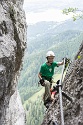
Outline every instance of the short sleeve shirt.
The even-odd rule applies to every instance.
[[[44,63],[41,67],[40,72],[42,76],[43,77],[52,78],[52,77],[54,74],[54,68],[57,67],[58,67],[58,63],[57,62],[53,62],[52,65],[48,66],[50,65],[47,65],[47,63]]]

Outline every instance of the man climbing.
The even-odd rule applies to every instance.
[[[55,97],[51,96],[51,92],[50,91],[52,83],[52,78],[54,74],[54,68],[59,66],[62,65],[63,65],[63,61],[61,62],[56,62],[54,61],[55,55],[53,51],[48,51],[46,55],[47,62],[45,62],[45,63],[41,65],[40,71],[38,75],[38,76],[40,80],[40,84],[45,87],[45,91],[43,99],[44,99],[44,104],[46,104],[48,102],[52,102],[54,98]]]

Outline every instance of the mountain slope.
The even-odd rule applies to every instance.
[[[41,64],[45,62],[43,61],[47,61],[46,60],[45,56],[47,51],[50,50],[54,51],[55,55],[56,55],[55,58],[56,61],[61,61],[63,57],[67,56],[69,58],[72,60],[73,59],[75,55],[78,50],[82,40],[83,40],[83,32],[78,28],[78,30],[74,30],[76,27],[72,28],[73,26],[72,24],[71,31],[69,28],[70,28],[68,24],[70,24],[69,23],[66,25],[65,23],[66,27],[65,29],[61,23],[60,26],[64,28],[60,30],[59,25],[59,24],[56,23],[56,24],[51,25],[51,23],[45,25],[44,29],[39,28],[37,29],[37,24],[34,30],[33,34],[29,34],[28,39],[28,47],[25,52],[24,62],[23,67],[23,69],[21,73],[21,76],[19,80],[19,91],[22,99],[23,105],[24,103],[26,110],[27,108],[27,125],[37,125],[41,123],[41,119],[43,118],[44,110],[43,104],[41,102],[42,98],[38,96],[36,101],[34,102],[30,100],[34,99],[35,101],[35,99],[34,95],[41,90],[41,87],[38,87],[37,82],[38,84],[38,74]],[[57,77],[56,73],[61,73],[61,69],[60,67],[55,69],[55,77]],[[58,33],[56,27],[58,27],[59,28]],[[39,30],[39,32],[35,32],[36,29]],[[79,25],[76,26],[79,27],[79,26]],[[52,26],[55,25],[57,26]],[[68,25],[68,29],[67,26],[67,25]],[[41,110],[40,108],[41,106]],[[43,25],[44,27],[44,24]],[[34,120],[31,120],[32,119]]]
[[[43,34],[56,35],[58,33],[64,32],[68,30],[72,30],[76,31],[74,30],[82,31],[83,27],[82,23],[83,25],[83,21],[81,18],[80,20],[72,21],[73,20],[68,20],[60,23],[54,22],[47,22],[43,21],[35,24],[33,25],[29,25],[27,30],[28,34],[27,34],[29,39],[30,36],[31,38],[32,36],[32,38],[37,36],[38,35],[45,35]]]
[[[35,50],[35,47],[34,50],[31,54],[26,53],[24,61],[24,65],[23,69],[21,73],[21,76],[19,80],[19,90],[21,94],[22,98],[24,98],[24,100],[26,100],[33,94],[40,89],[36,87],[38,82],[38,74],[40,67],[41,64],[44,63],[45,59],[45,55],[48,50],[53,50],[55,53],[56,57],[56,61],[60,61],[62,58],[66,56],[72,59],[73,59],[73,58],[79,47],[83,38],[83,34],[78,32],[73,32],[73,31],[70,33],[70,39],[67,40],[68,37],[69,39],[69,36],[65,35],[66,33],[67,35],[67,32],[59,34],[61,35],[61,42],[55,44],[55,43],[51,45],[50,47],[49,45],[48,43],[48,45],[49,47],[45,48],[41,49],[41,45],[40,48]],[[60,66],[58,69],[57,67],[55,71],[58,73],[60,73],[61,69]],[[65,38],[65,40],[62,39],[64,36]],[[30,89],[30,92],[27,91]],[[59,38],[58,36],[55,38]],[[51,40],[53,41],[55,42],[55,40]],[[27,58],[29,59],[27,62]],[[23,95],[23,91],[25,92]],[[73,36],[71,35],[74,34]],[[33,90],[34,87],[34,92]]]

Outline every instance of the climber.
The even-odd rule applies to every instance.
[[[55,55],[53,51],[48,51],[46,55],[47,62],[45,62],[45,63],[41,65],[40,72],[39,71],[38,76],[40,80],[41,81],[39,81],[41,85],[45,87],[45,92],[43,97],[44,103],[45,104],[48,102],[52,102],[54,99],[53,95],[52,97],[51,95],[51,91],[50,91],[52,84],[52,78],[54,74],[54,68],[59,66],[62,65],[63,65],[63,59],[62,62],[56,62],[54,61]]]

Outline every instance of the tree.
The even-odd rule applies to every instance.
[[[70,8],[66,8],[62,11],[64,12],[62,13],[67,15],[71,13],[73,14],[73,17],[72,17],[74,21],[78,19],[83,19],[83,10],[79,10],[78,8],[74,8],[68,7]]]

